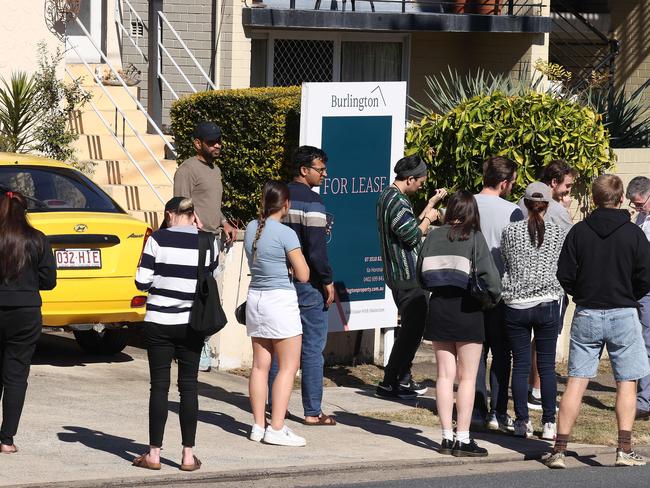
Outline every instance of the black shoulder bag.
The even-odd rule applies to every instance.
[[[476,233],[473,234],[472,253],[470,275],[470,295],[480,303],[482,309],[485,310],[495,307],[493,301],[484,284],[479,277],[476,266],[477,257],[476,244]]]
[[[220,331],[227,323],[227,319],[220,302],[220,298],[217,283],[210,269],[205,267],[206,255],[209,248],[210,252],[210,263],[214,262],[215,251],[214,248],[214,236],[210,233],[199,231],[198,236],[198,246],[199,254],[197,266],[197,282],[195,296],[190,315],[190,327],[198,333],[205,336],[210,336]]]

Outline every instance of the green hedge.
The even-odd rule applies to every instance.
[[[223,210],[228,217],[245,223],[257,216],[260,190],[264,182],[270,179],[288,178],[288,161],[293,150],[297,147],[299,134],[300,87],[275,87],[212,91],[199,93],[181,98],[172,105],[171,112],[172,130],[176,144],[179,163],[195,154],[191,134],[198,121],[207,120],[215,122],[222,128],[222,154],[218,163],[223,172],[224,194]]]
[[[417,123],[409,124],[406,136],[406,155],[420,154],[429,165],[429,177],[425,191],[430,194],[433,188],[446,187],[452,190],[464,188],[477,192],[482,186],[482,162],[489,156],[502,155],[518,162],[517,183],[512,199],[520,197],[528,183],[537,179],[542,167],[554,159],[564,159],[579,172],[576,192],[585,211],[587,203],[587,189],[594,177],[613,168],[614,156],[610,148],[608,135],[600,116],[590,109],[573,102],[534,92],[521,96],[509,96],[499,92],[473,98],[462,103],[444,115],[429,115]]]

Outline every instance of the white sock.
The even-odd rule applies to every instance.
[[[468,444],[470,440],[470,435],[469,431],[458,431],[456,434],[456,439],[459,443],[464,444]]]
[[[442,439],[445,440],[453,441],[454,439],[454,434],[453,429],[442,429]]]
[[[532,395],[536,398],[541,398],[541,389],[537,388],[532,388]]]

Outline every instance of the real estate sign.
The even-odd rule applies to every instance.
[[[331,331],[392,327],[396,327],[397,313],[390,290],[385,286],[376,215],[376,202],[380,192],[392,182],[392,167],[403,155],[406,100],[406,82],[361,82],[357,83],[303,83],[302,94],[300,143],[321,147],[328,155],[328,174],[319,190],[327,210],[329,257],[333,270],[337,301],[330,307],[329,322]]]

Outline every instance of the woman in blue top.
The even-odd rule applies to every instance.
[[[288,214],[289,207],[289,188],[284,182],[270,181],[263,186],[259,219],[251,221],[246,228],[244,243],[252,278],[247,297],[246,318],[247,333],[251,337],[253,348],[253,364],[249,384],[249,391],[254,420],[250,436],[250,440],[276,445],[305,446],[305,439],[295,434],[284,424],[284,420],[295,377],[300,364],[302,329],[296,291],[292,281],[308,282],[309,269],[301,250],[297,235],[292,229],[279,221]],[[272,413],[270,425],[264,430],[268,376],[274,354],[278,357],[279,371],[272,388]]]

